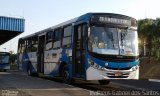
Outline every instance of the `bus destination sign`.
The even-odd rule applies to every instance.
[[[122,19],[116,18],[102,17],[99,17],[99,21],[101,22],[108,23],[120,24],[125,25],[131,25],[131,21],[129,20]]]
[[[135,26],[136,22],[136,20],[128,19],[118,18],[112,17],[98,16],[94,16],[91,21],[94,22],[100,23],[104,23],[117,24],[129,26]],[[134,23],[134,24],[133,25],[133,23]]]

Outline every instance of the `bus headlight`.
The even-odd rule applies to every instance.
[[[88,59],[88,63],[92,66],[94,66],[94,62],[90,59]]]
[[[133,66],[132,69],[134,71],[136,71],[138,68],[137,64],[136,66]]]
[[[103,70],[105,70],[105,68],[99,65],[92,60],[90,59],[88,59],[88,62],[91,66],[92,67],[96,69]]]
[[[105,67],[106,67],[110,64],[107,63],[105,63]]]

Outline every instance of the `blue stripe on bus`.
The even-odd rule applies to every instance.
[[[139,61],[134,61],[132,62],[128,62],[122,63],[112,62],[108,62],[108,66],[106,67],[115,68],[125,68],[132,67],[140,63],[137,62]]]
[[[89,58],[93,60],[94,62],[103,67],[105,67],[105,63],[108,63],[108,66],[106,67],[115,68],[126,68],[131,67],[137,65],[139,65],[139,61],[137,60],[136,60],[132,62],[109,62],[101,60],[98,59],[93,57],[88,54],[87,53],[86,58],[90,59]],[[86,64],[87,64],[89,65],[86,65],[87,68],[91,67],[90,66],[88,63],[88,60],[86,60]]]

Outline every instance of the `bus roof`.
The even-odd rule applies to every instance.
[[[94,15],[103,15],[112,16],[116,16],[130,19],[134,19],[134,18],[124,15],[120,14],[110,13],[87,13],[85,14],[80,16],[73,19],[67,21],[59,24],[45,29],[34,33],[27,36],[20,38],[22,39],[29,38],[27,37],[37,36],[37,35],[48,31],[51,30],[61,27],[71,24],[74,24],[80,21],[81,21],[85,20],[83,21],[87,20],[85,21],[90,20],[90,17]]]

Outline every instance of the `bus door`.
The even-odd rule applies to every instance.
[[[82,25],[75,26],[74,39],[75,43],[74,41],[73,52],[73,74],[78,75],[80,77],[84,76],[85,74],[85,43],[86,33],[88,32],[85,32],[86,28],[86,24],[80,24]]]
[[[45,35],[41,35],[43,36],[39,36],[38,41],[38,47],[37,60],[38,66],[37,64],[37,69],[38,73],[42,73],[43,75],[44,71],[44,53],[45,39]]]

